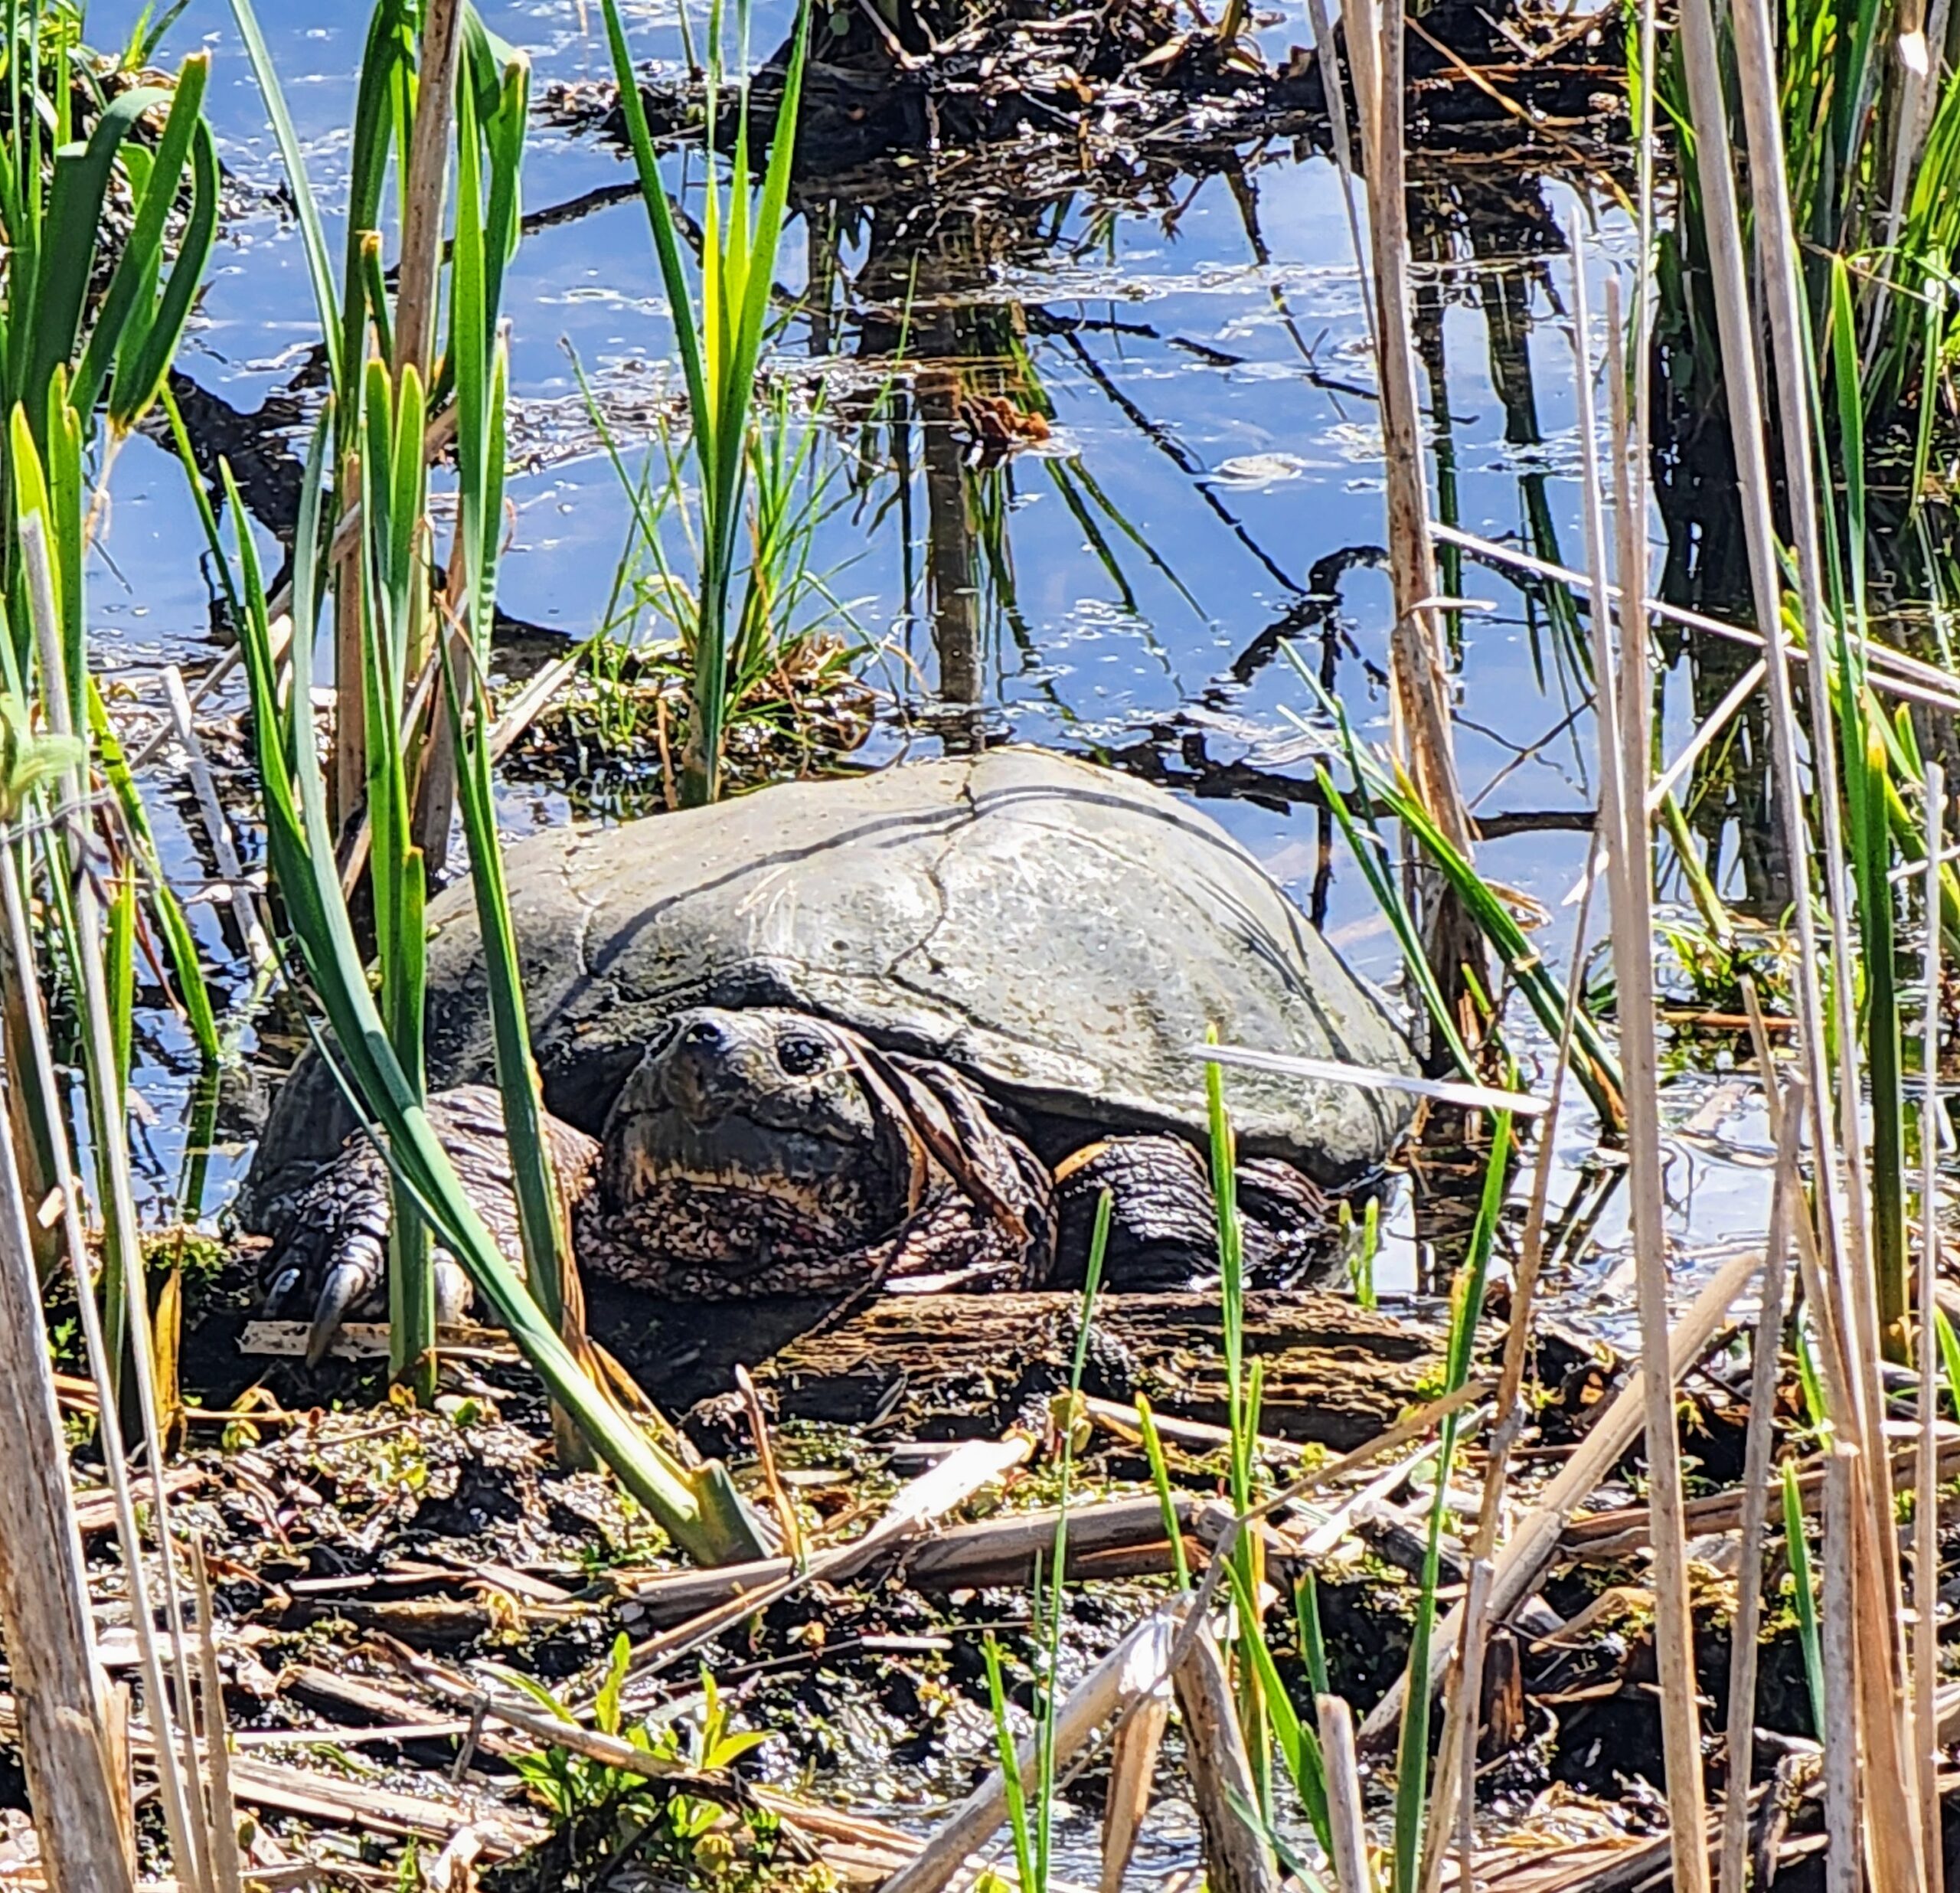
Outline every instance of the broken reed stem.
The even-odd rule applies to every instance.
[[[1184,1725],[1191,1787],[1203,1837],[1207,1886],[1216,1893],[1279,1893],[1280,1877],[1272,1840],[1260,1814],[1259,1794],[1232,1684],[1214,1637],[1203,1633],[1193,1640],[1171,1677]]]
[[[1644,557],[1627,570],[1630,540],[1642,524],[1625,517],[1627,436],[1616,284],[1609,281],[1607,361],[1623,597],[1628,601],[1615,651],[1609,610],[1592,613],[1599,708],[1599,806],[1607,839],[1612,940],[1625,1103],[1629,1198],[1638,1316],[1654,1569],[1655,1634],[1674,1883],[1678,1893],[1704,1893],[1707,1885],[1705,1808],[1669,1336],[1664,1196],[1659,1123],[1654,976],[1651,827],[1646,814],[1651,703],[1647,663]],[[1587,289],[1582,232],[1576,218],[1573,227],[1573,316],[1586,538],[1597,600],[1609,596],[1604,489],[1597,464]]]
[[[1540,1128],[1530,1191],[1513,1281],[1511,1308],[1495,1400],[1478,1519],[1469,1555],[1477,1563],[1488,1561],[1494,1553],[1507,1488],[1511,1455],[1529,1419],[1522,1392],[1530,1346],[1536,1292],[1543,1261],[1554,1146],[1575,1032],[1582,982],[1570,980],[1557,1054],[1547,1090],[1550,1103]],[[1449,1695],[1437,1757],[1422,1885],[1426,1893],[1438,1888],[1450,1829],[1452,1797],[1462,1793],[1463,1818],[1472,1819],[1481,1689],[1459,1689]],[[1481,1600],[1473,1591],[1464,1600],[1462,1631],[1454,1659],[1459,1676],[1481,1678],[1488,1631],[1488,1591]],[[1596,830],[1590,841],[1569,963],[1575,969],[1582,966],[1601,841]]]
[[[1776,1151],[1768,1241],[1753,1344],[1739,1544],[1742,1551],[1732,1639],[1726,1744],[1727,1773],[1720,1848],[1719,1893],[1744,1893],[1762,1598],[1762,1552],[1767,1522],[1791,1217],[1801,1212],[1800,1143],[1803,1115],[1801,1095],[1779,1100],[1776,1112]],[[1766,1097],[1776,1090],[1774,1072],[1766,1066],[1762,1078]]]
[[[11,1666],[21,1757],[43,1868],[52,1893],[120,1893],[133,1887],[133,1833],[126,1832],[110,1766],[104,1682],[94,1646],[87,1588],[68,1482],[68,1456],[57,1407],[31,1234],[31,1218],[10,1136],[0,1121],[0,1345],[9,1368],[0,1385],[0,1609]],[[14,841],[0,830],[0,871],[13,898]],[[6,1074],[11,1086],[24,1087],[27,1075],[16,1068]]]
[[[1852,1565],[1854,1449],[1834,1442],[1824,1454],[1824,1528],[1820,1549],[1823,1568],[1821,1636],[1827,1708],[1834,1719],[1856,1700],[1857,1658]],[[1859,1845],[1859,1746],[1832,1728],[1818,1730],[1823,1754],[1824,1816],[1828,1839],[1825,1878],[1827,1893],[1859,1893],[1863,1883]]]
[[[1169,1719],[1172,1693],[1168,1677],[1157,1682],[1138,1702],[1128,1719],[1119,1722],[1112,1745],[1099,1879],[1099,1893],[1121,1893],[1143,1820],[1148,1810],[1158,1757]]]
[[[132,1358],[145,1452],[156,1474],[152,1512],[185,1772],[191,1783],[202,1778],[199,1744],[189,1716],[193,1698],[181,1595],[176,1573],[154,1372],[155,1355],[140,1249],[136,1249],[121,1270],[123,1320]],[[79,764],[67,771],[63,789],[64,840],[50,851],[49,869],[70,875],[83,1028],[96,1071],[118,1071],[102,952],[100,913],[87,856],[86,783]],[[20,524],[21,552],[50,724],[55,734],[69,736],[67,690],[47,541],[38,515]],[[112,1357],[84,1248],[72,1249],[78,1305],[100,1400],[104,1460],[113,1466],[120,1459],[116,1360]],[[119,1096],[100,1100],[101,1121],[109,1128],[96,1155],[101,1186],[109,1194],[116,1226],[133,1234],[139,1228],[130,1175],[125,1099]],[[186,1783],[181,1778],[164,1804],[180,1878],[204,1885],[204,1866]],[[162,1685],[161,1665],[145,1681],[161,1778],[166,1777],[172,1705]],[[141,1588],[141,1545],[131,1507],[124,1553],[133,1597]],[[71,1172],[64,1195],[72,1205],[76,1185]],[[51,1123],[65,1122],[57,1102]]]
[[[1338,1893],[1374,1893],[1369,1868],[1366,1823],[1351,1712],[1344,1698],[1325,1693],[1316,1697],[1316,1712],[1327,1783],[1327,1800],[1334,1868]]]
[[[1941,1893],[1943,1867],[1936,1702],[1939,1666],[1939,1417],[1940,1382],[1936,1329],[1939,1246],[1937,1219],[1940,1110],[1939,1084],[1942,986],[1941,871],[1944,832],[1944,771],[1938,761],[1926,766],[1923,792],[1926,824],[1925,943],[1923,954],[1922,1096],[1919,1125],[1922,1157],[1918,1352],[1919,1419],[1915,1489],[1913,1568],[1914,1624],[1911,1648],[1913,1690],[1913,1745],[1924,1859],[1929,1893]]]

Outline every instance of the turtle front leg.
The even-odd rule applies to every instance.
[[[265,1219],[273,1238],[261,1313],[267,1319],[304,1319],[309,1325],[304,1360],[310,1369],[324,1360],[346,1319],[384,1306],[387,1248],[392,1224],[391,1181],[386,1161],[364,1133],[350,1139],[332,1161],[300,1187],[269,1206]]]
[[[392,1178],[383,1152],[364,1131],[349,1138],[334,1159],[303,1184],[268,1205],[263,1219],[272,1238],[262,1314],[268,1319],[304,1318],[309,1322],[305,1364],[316,1368],[349,1318],[385,1314],[388,1250],[393,1214]],[[433,1130],[454,1164],[464,1189],[507,1261],[521,1273],[524,1263],[500,1095],[492,1087],[469,1085],[433,1095],[426,1106]],[[570,1206],[589,1192],[596,1169],[596,1145],[575,1129],[547,1116],[543,1124],[560,1192]],[[469,1314],[473,1292],[462,1268],[446,1250],[438,1247],[433,1255],[439,1324],[453,1326]]]
[[[1054,1287],[1079,1286],[1085,1277],[1097,1203],[1106,1189],[1112,1198],[1111,1224],[1102,1281],[1112,1290],[1165,1291],[1183,1289],[1218,1270],[1217,1223],[1208,1171],[1197,1151],[1180,1138],[1165,1134],[1112,1137],[1088,1146],[1064,1159],[1055,1170],[1059,1224]],[[1247,1271],[1269,1282],[1289,1279],[1332,1255],[1334,1221],[1326,1197],[1303,1173],[1283,1162],[1255,1159],[1240,1164],[1237,1181]]]

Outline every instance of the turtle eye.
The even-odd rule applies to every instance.
[[[830,1048],[824,1040],[808,1034],[790,1034],[777,1041],[776,1055],[781,1068],[788,1074],[798,1077],[811,1075],[824,1068],[830,1060]]]

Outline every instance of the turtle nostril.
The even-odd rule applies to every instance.
[[[719,1047],[724,1041],[724,1034],[721,1027],[711,1020],[701,1019],[689,1025],[683,1035],[683,1042],[691,1045],[709,1048]]]

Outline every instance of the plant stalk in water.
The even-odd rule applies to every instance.
[[[681,246],[657,160],[616,0],[603,0],[605,21],[622,106],[675,330],[689,399],[691,452],[700,488],[699,584],[690,720],[682,763],[682,798],[691,806],[715,800],[720,791],[730,647],[736,629],[730,620],[758,365],[769,316],[776,257],[785,218],[805,55],[810,5],[800,0],[762,189],[752,203],[750,184],[750,104],[746,82],[739,106],[727,199],[714,174],[717,96],[721,75],[718,8],[709,47],[705,149],[707,156],[698,307],[682,260]]]

